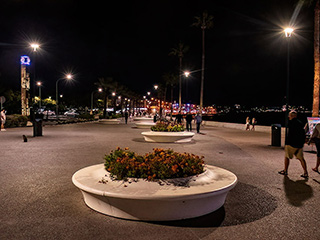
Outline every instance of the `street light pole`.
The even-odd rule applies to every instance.
[[[287,140],[288,128],[288,124],[289,106],[289,93],[290,75],[290,39],[292,35],[293,29],[291,28],[287,28],[284,30],[287,41],[287,71],[286,88],[286,106],[285,123],[285,141]]]
[[[41,98],[42,100],[41,95],[41,87],[42,83],[39,81],[38,80],[37,85],[39,88],[39,108],[41,108]]]
[[[92,90],[91,97],[91,108],[90,115],[94,114],[93,113],[93,95],[95,91],[96,93],[96,90],[94,90],[93,92]],[[98,92],[102,92],[102,88],[100,88],[99,87]]]
[[[58,92],[58,82],[63,79],[61,79],[61,78],[57,80],[56,83],[56,116],[58,116],[58,111],[59,109],[58,102],[59,104],[58,95],[59,97]],[[72,75],[71,74],[67,74],[65,78],[65,79],[70,80],[72,79]]]

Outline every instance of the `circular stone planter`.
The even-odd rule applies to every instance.
[[[158,182],[151,182],[141,179],[132,179],[127,182],[118,180],[112,180],[107,172],[104,168],[104,164],[99,164],[84,168],[76,172],[72,178],[74,185],[80,189],[83,195],[86,205],[99,212],[105,214],[115,217],[134,220],[155,221],[165,221],[178,220],[198,217],[212,212],[220,208],[224,203],[228,192],[237,184],[237,176],[231,172],[224,169],[213,166],[207,165],[203,174],[186,178],[170,179]]]
[[[145,141],[150,142],[170,143],[174,143],[189,142],[191,141],[193,136],[194,136],[194,133],[190,132],[167,132],[151,131],[147,131],[149,132],[144,132],[140,133],[144,136]]]
[[[147,122],[152,121],[153,122],[154,121],[153,117],[147,118],[149,117],[136,117],[132,120],[137,121],[149,121]]]
[[[120,122],[120,120],[118,119],[100,119],[100,121],[98,122],[105,124],[119,124]]]
[[[136,122],[135,124],[137,128],[146,129],[150,129],[151,127],[156,125],[156,123],[149,121],[144,121],[140,122]]]

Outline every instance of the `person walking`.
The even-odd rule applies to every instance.
[[[176,116],[176,117],[175,121],[178,123],[176,124],[181,124],[182,122],[182,115],[180,110]]]
[[[288,175],[288,169],[290,161],[293,157],[295,155],[298,160],[299,160],[304,171],[304,173],[300,176],[308,180],[308,176],[307,165],[303,155],[303,148],[305,141],[305,131],[302,122],[297,119],[297,112],[293,111],[292,110],[289,114],[288,133],[286,138],[285,147],[284,169],[284,170],[279,171],[278,173],[282,175]]]
[[[246,124],[245,125],[246,129],[244,130],[250,130],[250,119],[248,116],[246,119]]]
[[[315,168],[312,168],[313,171],[318,173],[320,174],[319,170],[320,162],[320,123],[318,123],[315,127],[309,141],[308,140],[308,144],[309,146],[312,140],[315,144],[317,151],[317,158]]]
[[[196,116],[195,117],[195,121],[197,128],[197,133],[200,133],[200,126],[202,122],[202,117],[199,112],[198,112]]]
[[[255,131],[255,126],[257,122],[255,118],[252,118],[251,129],[253,131]]]
[[[192,123],[193,117],[190,111],[189,111],[187,115],[186,116],[186,127],[187,131],[192,131]]]
[[[129,115],[127,110],[126,112],[125,110],[125,124],[127,124]]]
[[[0,113],[1,119],[1,131],[7,131],[4,129],[4,125],[6,121],[5,109],[3,108],[1,111],[1,115]]]

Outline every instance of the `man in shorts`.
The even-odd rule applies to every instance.
[[[288,168],[290,161],[295,155],[298,160],[299,160],[304,171],[304,173],[300,176],[306,179],[308,178],[308,175],[306,162],[303,155],[303,148],[305,141],[305,133],[303,124],[297,118],[297,112],[293,111],[292,110],[289,114],[288,133],[285,144],[284,170],[277,172],[280,174],[284,175],[288,175]]]

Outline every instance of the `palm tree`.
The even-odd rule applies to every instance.
[[[300,11],[301,6],[305,5],[309,7],[312,6],[314,9],[314,80],[313,99],[312,116],[314,117],[318,117],[319,115],[319,107],[320,75],[320,51],[319,47],[320,47],[319,41],[320,35],[319,31],[320,25],[320,0],[299,0],[297,4],[298,12]],[[297,15],[296,13],[294,21],[296,19]]]
[[[181,80],[182,72],[182,58],[183,58],[185,53],[189,50],[189,46],[185,46],[181,41],[175,48],[172,48],[170,53],[168,54],[170,55],[177,56],[179,59],[179,109],[181,106],[181,94],[182,78]]]
[[[103,118],[105,118],[107,113],[106,109],[107,107],[108,96],[111,92],[114,87],[114,83],[113,78],[109,77],[105,78],[107,79],[103,78],[99,78],[97,83],[95,83],[95,84],[103,89],[104,95],[104,105],[103,114]]]
[[[205,59],[205,30],[208,29],[212,28],[213,24],[213,16],[208,14],[207,10],[202,13],[202,16],[195,16],[195,22],[191,25],[193,26],[200,27],[202,30],[202,63],[201,76],[200,95],[200,108],[202,111],[203,103],[203,95],[204,83],[204,79]]]
[[[319,99],[320,79],[320,64],[319,41],[319,37],[320,17],[320,1],[318,0],[317,0],[314,9],[314,80],[313,101],[313,105],[312,116],[314,117],[318,117],[319,115]]]
[[[176,75],[172,73],[167,73],[163,75],[163,79],[165,83],[165,86],[170,86],[171,94],[171,100],[170,98],[171,104],[171,110],[170,117],[172,120],[173,106],[173,94],[174,86],[178,83],[178,79]],[[166,100],[167,99],[163,100],[166,101]]]

